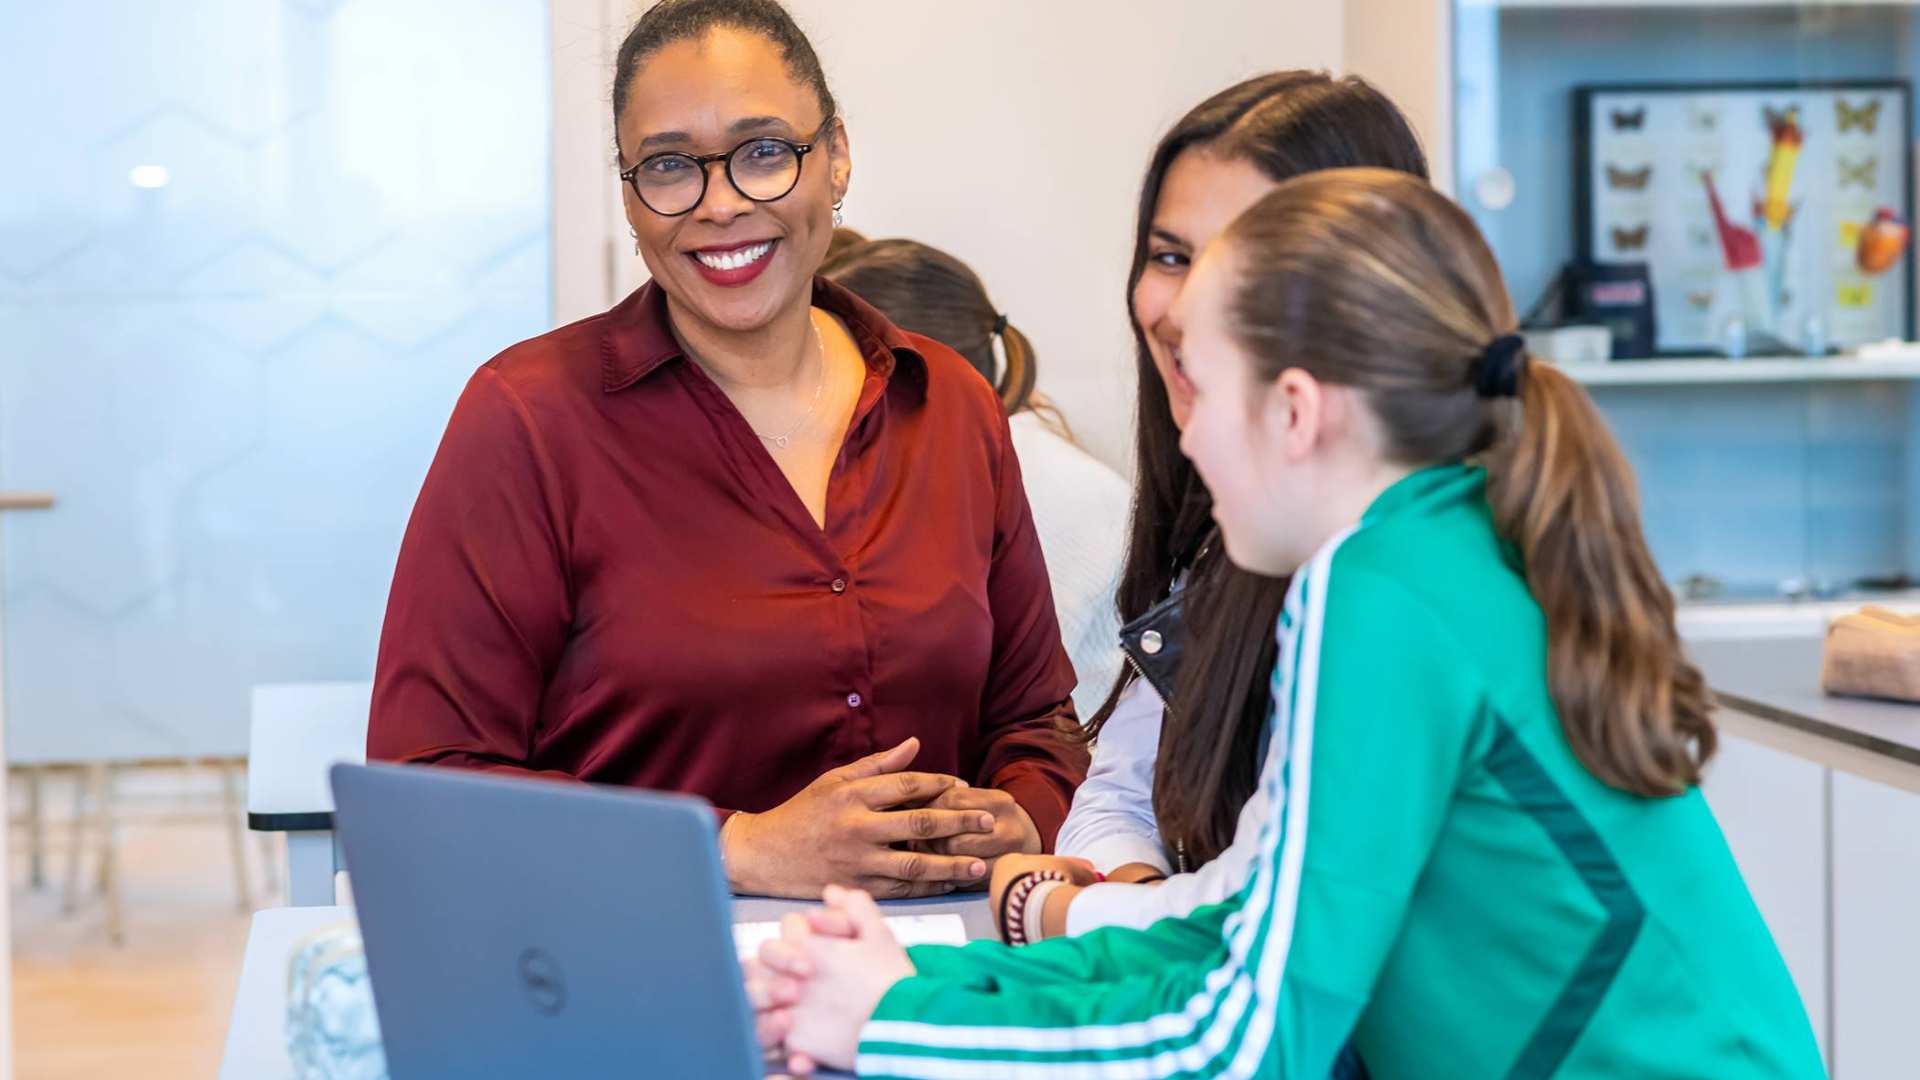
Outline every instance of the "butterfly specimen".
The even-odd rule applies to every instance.
[[[1695,106],[1691,111],[1689,118],[1691,127],[1697,131],[1712,132],[1718,129],[1720,115],[1718,111]]]
[[[1835,102],[1837,125],[1840,133],[1857,130],[1869,135],[1875,134],[1882,102],[1877,99],[1858,106],[1851,106],[1844,99],[1836,98]]]
[[[1701,292],[1688,292],[1687,297],[1688,302],[1694,309],[1703,310],[1710,308],[1716,296],[1715,291],[1709,290]]]
[[[1614,131],[1642,130],[1646,114],[1646,107],[1642,106],[1630,111],[1616,108],[1610,111],[1612,126]]]
[[[1623,252],[1641,250],[1646,247],[1650,234],[1650,224],[1642,224],[1635,228],[1629,229],[1616,226],[1611,229],[1611,236],[1616,249]]]
[[[1877,157],[1869,157],[1857,161],[1841,156],[1837,162],[1839,177],[1839,187],[1843,189],[1852,186],[1871,188],[1877,186]]]
[[[1789,105],[1782,109],[1763,105],[1763,121],[1768,131],[1776,131],[1785,127],[1799,128],[1799,105]]]
[[[1610,188],[1616,190],[1642,191],[1647,189],[1652,171],[1652,165],[1646,165],[1634,170],[1624,169],[1609,163],[1606,167],[1607,182]]]
[[[1843,282],[1837,286],[1837,301],[1842,307],[1859,308],[1870,306],[1873,299],[1873,286],[1866,282]]]

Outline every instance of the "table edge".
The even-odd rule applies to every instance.
[[[248,827],[250,831],[269,832],[288,832],[331,831],[334,827],[333,813],[328,812],[263,813],[248,811]]]

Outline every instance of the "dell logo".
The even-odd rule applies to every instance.
[[[558,964],[553,958],[538,948],[528,948],[519,956],[518,973],[522,986],[529,999],[540,1012],[548,1016],[557,1016],[566,1006],[566,993],[564,977]]]

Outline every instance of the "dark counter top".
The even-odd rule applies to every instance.
[[[1820,737],[1837,740],[1910,766],[1920,766],[1920,705],[1868,699],[1829,697],[1820,688],[1822,641],[1817,638],[1693,641],[1686,646],[1722,705],[1765,720],[1783,724]]]

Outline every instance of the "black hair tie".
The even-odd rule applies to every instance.
[[[1521,377],[1528,363],[1524,339],[1518,334],[1508,334],[1497,339],[1489,345],[1475,362],[1472,373],[1473,386],[1478,395],[1484,398],[1516,397],[1519,393]]]
[[[1004,313],[1002,313],[997,316],[993,326],[992,334],[996,336],[1003,336],[1009,324],[1008,316]]]

